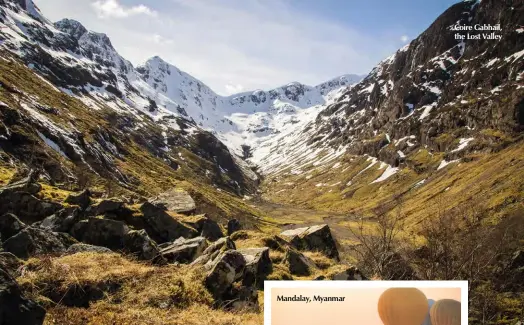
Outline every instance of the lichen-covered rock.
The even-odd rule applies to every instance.
[[[86,223],[81,223],[81,227],[75,228],[78,225],[75,225],[72,235],[80,241],[88,244],[106,247],[115,250],[119,250],[123,248],[125,235],[129,232],[129,228],[124,223],[120,221],[95,218],[89,218]]]
[[[221,300],[224,296],[231,288],[234,282],[242,278],[246,264],[243,254],[237,251],[232,250],[222,253],[213,267],[206,277],[205,284],[208,289],[216,300]]]
[[[49,230],[59,232],[69,232],[76,223],[80,221],[81,217],[81,212],[78,208],[74,207],[69,207],[61,210],[38,223],[38,227]]]
[[[235,250],[236,246],[234,242],[228,237],[223,237],[210,245],[206,248],[200,257],[199,257],[190,264],[195,265],[204,265],[205,268],[209,270],[214,264],[214,260],[222,253],[228,250]]]
[[[153,260],[159,258],[160,254],[160,250],[156,244],[148,235],[145,230],[140,230],[136,231],[134,230],[127,233],[124,238],[124,251],[132,254],[136,256],[139,260]]]
[[[211,219],[206,216],[199,216],[198,219],[190,223],[189,224],[199,232],[200,236],[204,237],[210,241],[215,241],[225,236],[222,231],[222,230],[217,222]]]
[[[260,288],[263,288],[263,282],[266,278],[272,271],[272,262],[269,255],[269,247],[264,247],[262,248],[252,248],[240,249],[238,250],[243,256],[246,262],[246,267],[245,269],[242,283],[246,286],[252,286],[254,285]]]
[[[35,228],[27,227],[8,239],[3,244],[5,251],[9,252],[22,259],[26,259],[32,256],[44,254],[64,252],[67,246],[64,243],[62,238],[56,233]]]
[[[187,192],[181,189],[174,189],[167,192],[163,193],[159,195],[151,201],[154,204],[163,206],[167,211],[171,211],[179,213],[190,213],[195,211],[196,207],[195,201],[193,199]]]
[[[288,266],[290,273],[295,275],[302,276],[307,276],[311,274],[311,271],[315,269],[316,267],[315,263],[312,260],[293,248],[287,248],[286,252],[283,260],[284,264]]]
[[[339,260],[339,256],[335,241],[328,225],[324,224],[325,225],[319,225],[289,230],[282,232],[280,235],[288,239],[293,246],[300,250],[318,251],[322,252],[327,256]]]
[[[21,290],[20,288],[14,279],[5,269],[0,266],[0,324],[5,325],[39,325],[43,324],[46,312],[45,309],[40,306],[35,302],[22,296]]]
[[[206,238],[202,237],[198,237],[191,239],[185,239],[181,237],[175,241],[170,245],[160,251],[160,253],[167,261],[172,263],[176,262],[183,263],[190,263],[192,262],[201,255],[207,246]]]
[[[167,213],[163,208],[146,201],[141,207],[141,210],[143,214],[146,232],[158,243],[161,244],[167,242],[171,242],[181,237],[188,238],[193,238],[198,236],[198,232],[194,229],[180,222]]]

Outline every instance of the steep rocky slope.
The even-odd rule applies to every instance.
[[[451,199],[445,202],[450,206],[460,201],[488,195],[487,205],[499,216],[522,205],[522,176],[517,166],[522,163],[523,97],[524,44],[522,34],[524,5],[519,1],[463,1],[449,8],[425,31],[410,43],[377,65],[364,80],[342,93],[337,100],[319,113],[318,117],[299,130],[294,130],[268,148],[269,154],[262,158],[264,169],[273,182],[266,184],[267,197],[277,201],[325,208],[337,211],[351,211],[361,207],[367,209],[388,201],[394,195],[405,195],[415,216],[432,211],[435,197],[440,194]],[[457,25],[500,25],[503,30],[492,32],[501,36],[501,40],[455,40],[455,32],[450,27]],[[492,164],[494,170],[490,173],[486,163]]]

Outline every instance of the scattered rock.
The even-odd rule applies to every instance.
[[[312,269],[315,269],[316,267],[315,263],[312,260],[293,248],[287,248],[283,261],[288,267],[291,274],[302,276],[307,276],[311,274]]]
[[[201,216],[195,221],[190,223],[191,226],[197,230],[200,234],[200,236],[204,237],[210,241],[215,241],[225,236],[224,235],[218,223],[212,220],[205,216]]]
[[[4,242],[4,250],[11,253],[20,258],[25,259],[37,255],[53,253],[60,253],[65,251],[66,247],[61,237],[56,233],[35,228],[27,227]]]
[[[0,216],[0,238],[5,241],[22,230],[27,227],[27,226],[14,215],[9,213]]]
[[[194,229],[176,220],[163,209],[149,202],[145,202],[141,207],[142,212],[145,220],[145,230],[156,242],[161,244],[167,242],[171,242],[181,237],[188,238],[193,238],[198,236],[198,232]]]
[[[72,245],[67,249],[66,254],[74,254],[84,252],[107,253],[112,253],[113,251],[108,248],[104,247],[91,245],[82,243],[78,243]]]
[[[91,207],[96,211],[96,215],[103,215],[107,213],[112,213],[117,211],[123,208],[125,203],[121,201],[116,199],[105,199],[100,202],[96,205]]]
[[[46,312],[44,308],[43,308],[33,301],[23,297],[20,288],[14,279],[5,269],[0,266],[0,324],[5,325],[38,325],[43,324]]]
[[[272,262],[269,255],[269,247],[264,247],[262,248],[252,248],[242,249],[238,250],[243,256],[246,262],[246,267],[244,273],[243,281],[243,285],[248,286],[254,285],[260,288],[263,288],[263,282],[266,278],[272,271]]]
[[[162,206],[165,210],[180,213],[191,213],[195,211],[196,207],[195,201],[193,199],[186,191],[179,189],[174,189],[167,192],[161,194],[151,201],[153,204]]]
[[[231,250],[223,253],[217,258],[217,262],[207,276],[205,280],[205,284],[208,289],[216,300],[222,300],[224,294],[230,290],[234,282],[240,279],[243,275],[246,264],[243,254],[237,251]]]
[[[336,274],[331,277],[332,280],[367,280],[369,279],[364,276],[363,276],[359,269],[354,266],[352,266],[343,272],[341,272]]]
[[[339,260],[339,256],[335,241],[328,225],[324,224],[325,225],[320,225],[295,229],[285,231],[280,234],[285,238],[289,238],[291,244],[295,247],[300,250],[319,251],[323,252],[327,256]]]
[[[49,230],[59,232],[69,232],[76,223],[80,221],[81,215],[80,210],[75,207],[69,207],[63,209],[52,215],[46,218],[42,221],[38,223],[38,227]]]
[[[200,256],[203,252],[207,245],[206,239],[203,237],[198,237],[191,239],[185,239],[181,237],[175,241],[169,246],[161,250],[160,253],[168,262],[190,263]]]
[[[209,270],[214,264],[214,260],[219,256],[219,254],[224,252],[228,250],[235,250],[236,248],[235,243],[228,237],[223,237],[212,244],[206,248],[201,256],[191,263],[191,265],[205,265],[205,268]]]
[[[124,238],[124,251],[133,254],[140,260],[152,260],[157,259],[160,255],[160,251],[158,247],[154,241],[149,237],[145,230],[140,230],[136,231],[134,230],[127,233]]]
[[[62,209],[62,205],[52,202],[42,201],[29,193],[23,192],[13,192],[7,191],[0,194],[0,215],[7,213],[14,213],[19,219],[28,224],[43,220],[44,218],[53,214]]]
[[[240,222],[236,219],[231,219],[230,221],[229,219],[227,226],[227,230],[228,236],[230,236],[235,232],[241,230],[241,226]]]
[[[122,222],[113,220],[94,218],[89,218],[87,223],[81,223],[80,229],[75,229],[72,234],[78,240],[88,244],[106,247],[115,250],[121,250],[124,246],[124,237],[129,232],[129,228]]]
[[[79,193],[71,194],[66,198],[64,202],[70,204],[80,206],[84,211],[91,203],[91,192],[88,190],[90,189],[86,189]]]

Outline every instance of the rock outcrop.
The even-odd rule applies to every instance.
[[[322,252],[329,257],[338,260],[339,256],[337,247],[328,225],[319,225],[315,226],[301,228],[284,231],[280,235],[288,240],[295,247],[300,250],[318,251]]]
[[[156,205],[164,207],[165,210],[179,213],[190,213],[195,211],[196,207],[195,201],[193,199],[186,191],[179,189],[173,189],[173,190],[163,193],[159,195],[150,202]]]
[[[124,239],[129,230],[128,226],[124,223],[119,221],[95,218],[88,218],[90,219],[77,223],[72,230],[72,235],[78,240],[85,243],[93,245],[106,247],[112,250],[121,250],[124,246]]]
[[[237,251],[242,254],[246,263],[245,269],[242,282],[246,286],[255,286],[259,288],[263,288],[263,283],[266,278],[272,271],[272,262],[269,255],[269,249],[267,246],[262,248],[254,248],[238,249]]]
[[[173,241],[181,237],[188,238],[193,238],[198,236],[198,232],[194,229],[177,220],[166,212],[164,208],[153,204],[148,201],[141,206],[141,211],[143,215],[145,225],[145,229],[151,238],[153,238],[156,242],[160,244]]]
[[[283,261],[283,262],[288,268],[291,274],[301,276],[306,276],[310,275],[312,271],[317,268],[314,261],[307,257],[303,254],[296,250],[292,248],[287,248]]]
[[[32,256],[53,253],[60,253],[64,252],[70,243],[68,238],[60,235],[61,234],[30,227],[27,227],[3,242],[5,252],[9,252],[22,259],[26,259]]]
[[[190,239],[186,239],[182,237],[175,241],[171,244],[161,249],[160,252],[163,258],[172,263],[176,262],[183,263],[191,263],[202,254],[207,246],[206,238],[202,237],[198,237]]]
[[[160,250],[156,244],[148,235],[145,230],[133,230],[125,234],[123,244],[124,248],[124,252],[134,255],[137,259],[142,260],[159,260],[161,255]]]

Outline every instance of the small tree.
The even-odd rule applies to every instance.
[[[374,217],[369,219],[367,223],[365,218],[358,218],[356,230],[350,227],[350,231],[360,244],[354,247],[354,251],[357,257],[359,268],[365,272],[384,279],[408,279],[412,277],[411,270],[403,258],[405,248],[400,239],[401,232],[404,227],[404,221],[405,217],[402,213],[402,203],[397,198],[396,203],[396,208],[393,213],[389,213],[390,210],[387,205],[380,205],[374,212]]]

